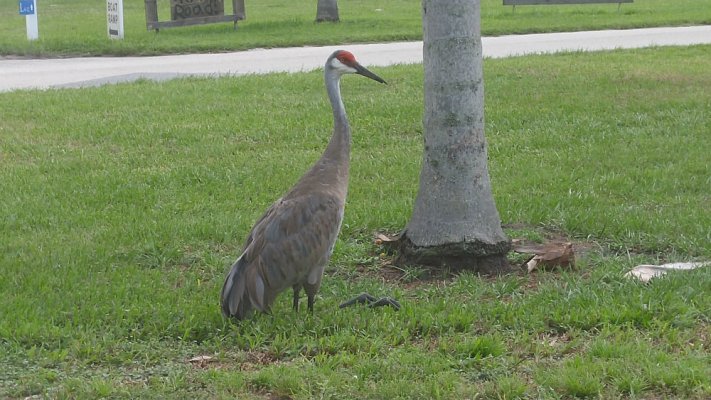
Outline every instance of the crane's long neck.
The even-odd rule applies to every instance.
[[[348,186],[351,133],[345,109],[340,95],[340,76],[336,71],[327,69],[325,75],[325,82],[328,95],[333,111],[333,131],[332,136],[325,151],[312,170],[319,173],[313,176],[319,183],[319,187],[335,194],[344,202]]]
[[[324,154],[324,158],[326,158],[343,163],[347,166],[349,159],[351,134],[348,120],[340,92],[340,77],[335,71],[327,69],[325,73],[325,82],[328,95],[332,107],[333,115],[333,132],[332,137]]]
[[[286,197],[312,194],[314,190],[328,192],[336,196],[343,202],[345,201],[348,185],[350,146],[350,130],[344,106],[341,99],[338,73],[326,69],[325,80],[328,96],[333,109],[334,123],[332,136],[326,149],[319,160],[315,164],[300,180]]]

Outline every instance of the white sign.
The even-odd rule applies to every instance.
[[[124,35],[123,10],[123,0],[107,0],[107,22],[108,32],[109,38],[114,39],[123,39]]]
[[[20,0],[19,5],[19,9],[20,15],[25,15],[26,21],[26,31],[28,40],[35,40],[39,38],[38,28],[37,7],[36,0]]]

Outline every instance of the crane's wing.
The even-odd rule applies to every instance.
[[[339,231],[343,215],[343,204],[336,196],[324,193],[315,193],[293,198],[281,199],[273,204],[256,224],[250,233],[242,260],[247,264],[245,278],[247,289],[254,304],[262,310],[267,309],[278,293],[289,287],[307,282],[314,269],[318,269],[318,279],[323,268],[328,262]]]
[[[226,278],[221,291],[221,306],[223,314],[227,317],[235,317],[240,320],[246,317],[251,311],[253,307],[246,285],[248,268],[254,269],[251,263],[247,261],[246,251],[250,246],[253,241],[256,229],[260,225],[274,214],[274,210],[281,204],[281,198],[270,206],[255,224],[248,236],[242,249],[242,253],[232,266]],[[251,281],[254,282],[254,277],[250,277]],[[255,286],[253,282],[251,286]]]
[[[275,209],[279,208],[282,202],[282,198],[280,198],[274,202],[256,222],[249,233],[242,250],[242,253],[246,251],[254,240],[255,232],[263,224],[265,220],[269,220],[275,212]]]

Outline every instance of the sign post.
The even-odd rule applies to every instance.
[[[107,4],[107,20],[108,34],[110,39],[124,39],[123,5],[123,0],[106,0]]]
[[[36,0],[19,0],[19,15],[25,15],[26,21],[26,28],[27,36],[28,40],[35,40],[39,38],[38,29],[37,8],[36,4]]]

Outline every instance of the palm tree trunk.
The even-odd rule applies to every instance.
[[[484,273],[498,273],[508,269],[506,255],[510,248],[510,241],[503,232],[499,215],[493,198],[487,163],[487,149],[484,131],[484,90],[480,25],[480,0],[423,0],[424,78],[425,105],[424,120],[424,156],[420,178],[420,185],[411,219],[400,238],[400,262],[465,268]]]

